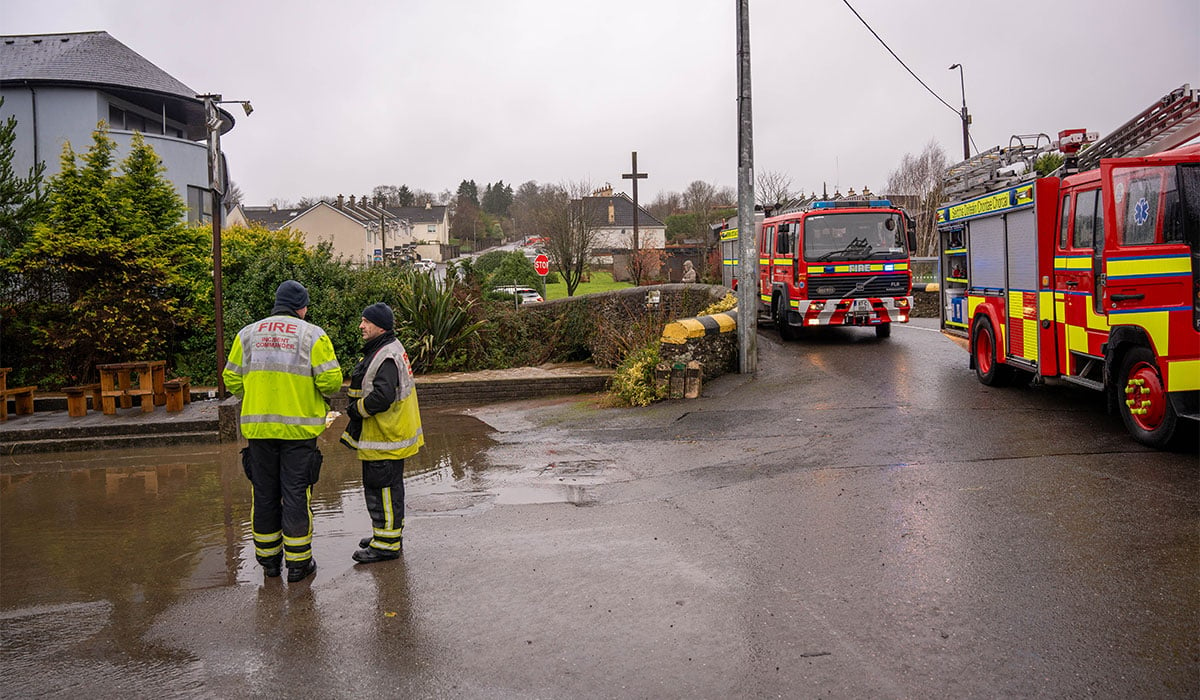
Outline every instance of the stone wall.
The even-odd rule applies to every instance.
[[[915,284],[913,290],[914,304],[912,316],[918,318],[939,318],[940,293],[936,284],[921,287]]]
[[[582,307],[591,320],[586,343],[594,364],[600,367],[615,367],[632,347],[658,339],[663,327],[677,319],[695,316],[700,311],[722,299],[731,291],[727,288],[719,285],[672,283],[627,288],[577,297],[564,298],[522,307],[526,312],[551,315],[561,315],[577,311]]]
[[[712,315],[681,319],[666,326],[661,337],[659,350],[662,361],[673,366],[694,361],[700,362],[702,380],[710,380],[716,377],[736,370],[738,365],[738,351],[736,310]]]

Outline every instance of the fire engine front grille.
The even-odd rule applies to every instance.
[[[903,274],[875,274],[865,275],[830,277],[810,277],[808,281],[810,299],[836,299],[857,296],[898,296],[905,295],[907,290],[907,276]]]

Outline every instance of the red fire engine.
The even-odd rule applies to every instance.
[[[1062,132],[1059,146],[1068,156],[1068,166],[1051,177],[1020,177],[1019,169],[1008,169],[1019,181],[1005,180],[1002,188],[964,198],[939,210],[944,331],[968,337],[971,364],[980,382],[990,386],[1053,377],[1104,392],[1110,408],[1119,412],[1128,431],[1142,443],[1159,448],[1187,442],[1200,415],[1200,145],[1178,147],[1200,132],[1200,96],[1185,85],[1079,156],[1081,172],[1069,174],[1080,131]],[[950,173],[968,187],[979,187],[979,177],[971,177],[969,161]],[[1106,157],[1115,151],[1135,157]]]
[[[892,322],[907,323],[912,308],[910,254],[916,243],[912,219],[886,199],[818,201],[803,209],[781,213],[758,221],[760,314],[768,312],[783,340],[793,340],[801,329],[818,326],[871,326],[879,337],[889,337]],[[736,246],[736,237],[723,235],[722,240],[731,254]],[[725,255],[726,269],[732,270],[736,264],[736,255]]]

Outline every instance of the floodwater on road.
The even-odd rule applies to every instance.
[[[6,456],[0,466],[0,553],[0,661],[9,677],[24,679],[26,692],[61,687],[61,681],[42,683],[40,665],[63,650],[85,645],[107,658],[115,651],[144,658],[141,639],[148,625],[183,592],[262,582],[262,573],[254,558],[250,523],[250,489],[240,466],[239,444],[225,444]],[[426,447],[406,463],[408,518],[459,513],[489,502],[483,477],[489,465],[482,454],[493,442],[490,427],[474,418],[449,412],[425,411]],[[362,498],[360,464],[354,452],[336,442],[347,419],[341,417],[318,441],[325,458],[319,483],[314,487],[314,555],[318,562],[346,558],[371,526]],[[6,683],[7,692],[24,693]]]

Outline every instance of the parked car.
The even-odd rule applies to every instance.
[[[437,265],[434,261],[426,259],[415,260],[413,264],[414,269],[425,272],[431,272],[436,270]]]
[[[545,301],[538,291],[530,287],[516,286],[509,285],[507,286],[500,286],[492,288],[494,292],[517,296],[521,303],[536,303]]]

